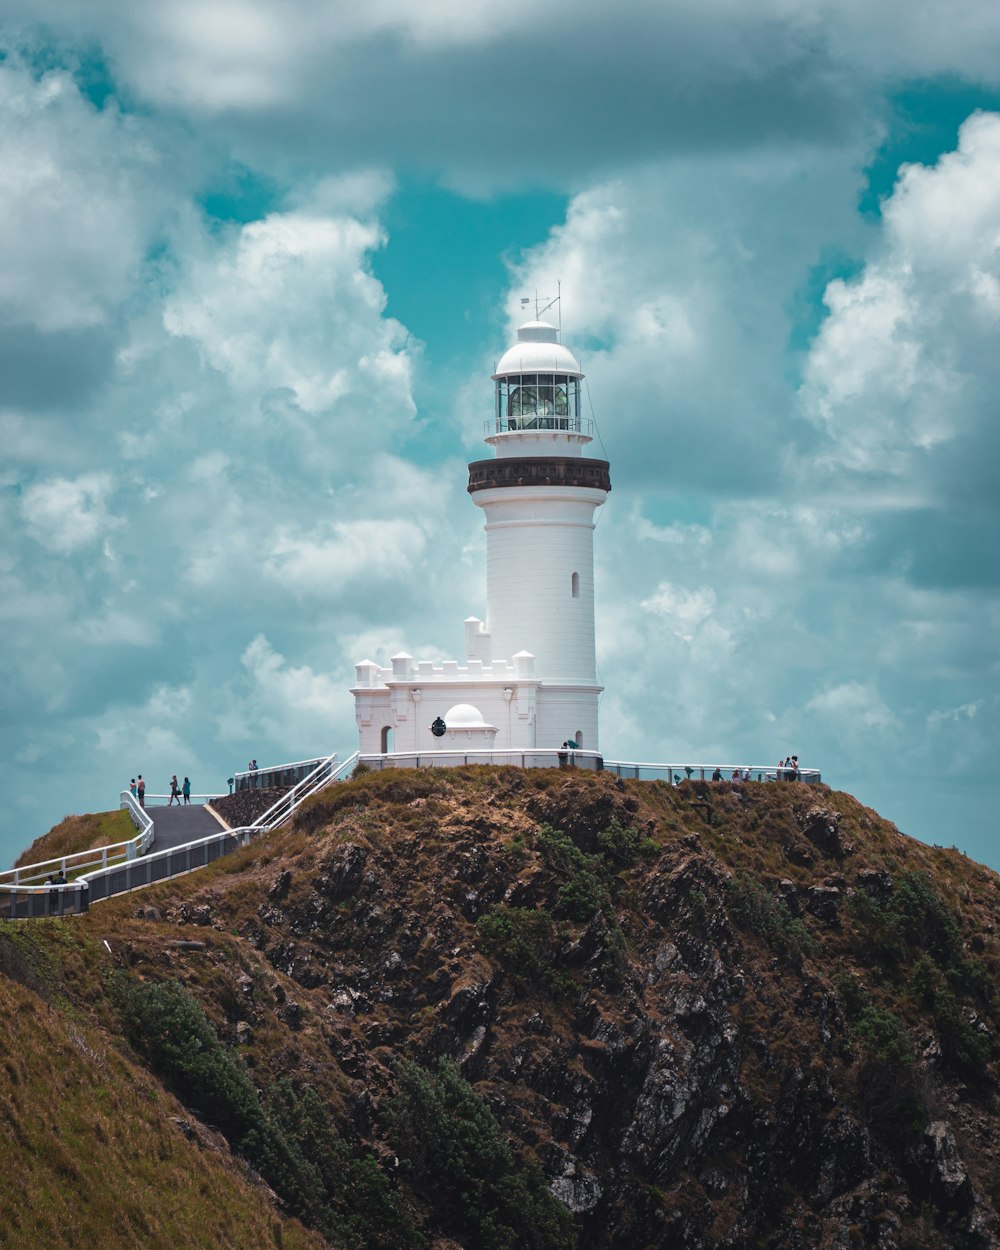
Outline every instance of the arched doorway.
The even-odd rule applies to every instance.
[[[394,739],[394,734],[392,726],[384,726],[381,731],[381,754],[387,754],[392,753],[394,749],[393,741]]]

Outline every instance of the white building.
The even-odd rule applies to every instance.
[[[367,660],[356,666],[355,702],[361,754],[496,749],[556,749],[569,739],[586,751],[598,752],[598,685],[595,652],[593,556],[594,513],[610,492],[609,463],[583,455],[591,440],[589,422],[581,418],[581,367],[550,324],[532,320],[519,328],[516,343],[502,356],[495,374],[495,411],[484,438],[496,455],[470,464],[468,490],[474,503],[483,510],[487,537],[487,611],[485,624],[474,615],[464,622],[465,659],[436,663],[400,653],[387,669]]]

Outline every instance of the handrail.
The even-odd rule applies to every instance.
[[[518,764],[522,767],[582,767],[639,779],[662,779],[673,785],[686,779],[711,780],[706,774],[719,771],[725,780],[777,781],[787,778],[816,784],[821,781],[819,770],[799,768],[796,773],[779,765],[679,765],[606,761],[595,751],[547,748],[518,750],[431,751],[362,755],[358,751],[339,764],[336,753],[329,756],[266,811],[254,824],[225,830],[180,846],[144,854],[153,839],[153,821],[146,810],[128,790],[121,793],[121,807],[126,808],[139,831],[134,839],[100,849],[100,858],[77,866],[94,868],[65,884],[33,884],[45,869],[57,865],[64,874],[79,857],[98,853],[87,851],[0,873],[0,916],[61,915],[88,910],[90,903],[200,868],[282,824],[306,799],[332,781],[345,780],[359,763],[374,769],[489,763]],[[19,897],[27,904],[19,909]]]
[[[187,797],[191,800],[201,800],[206,803],[221,796],[219,792],[213,793],[192,793]],[[147,803],[151,800],[169,800],[172,796],[169,792],[155,793],[147,790],[144,794],[144,798]],[[194,803],[190,803],[186,805],[199,805]],[[181,797],[183,800],[183,793],[181,792]]]
[[[633,779],[664,780],[672,784],[688,779],[709,781],[717,770],[722,774],[722,780],[752,780],[764,782],[795,779],[811,784],[821,783],[820,770],[801,768],[794,770],[780,766],[729,764],[676,764],[636,763],[604,760],[600,753],[583,749],[529,748],[519,749],[488,749],[468,750],[441,749],[361,755],[360,762],[374,770],[397,767],[459,766],[465,764],[506,764],[522,767],[574,767],[612,772],[616,775]]]
[[[5,887],[0,883],[0,905],[6,900],[8,914],[17,915],[19,895],[25,899],[24,916],[69,914],[88,910],[91,902],[191,871],[247,844],[254,835],[269,831],[285,821],[303,801],[331,781],[340,777],[356,761],[357,755],[339,765],[337,753],[332,753],[251,825],[221,831],[179,846],[140,855],[136,851],[148,849],[153,833],[153,822],[147,811],[128,790],[121,793],[121,806],[127,808],[140,831],[135,839],[117,845],[125,849],[124,856],[111,863],[103,863],[66,884],[16,884]]]
[[[237,771],[233,774],[234,780],[244,777],[252,776],[257,773],[264,773],[275,772],[299,767],[310,764],[318,764],[324,762],[329,757],[310,757],[305,759],[290,762],[258,767],[254,769],[249,769]]]
[[[85,874],[79,870],[90,868],[104,868],[120,860],[127,860],[143,853],[152,842],[153,830],[152,820],[128,790],[120,793],[120,809],[127,809],[138,832],[134,838],[97,848],[93,848],[6,870],[0,872],[0,887],[7,885],[28,888],[32,881],[42,882],[40,889],[45,887],[44,878],[57,870],[65,874],[72,872],[77,880]]]
[[[334,778],[338,756],[336,752],[319,763],[315,769],[283,795],[261,816],[257,820],[254,827],[264,831],[272,829],[283,822],[302,802]]]

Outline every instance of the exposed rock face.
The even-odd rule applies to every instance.
[[[388,1159],[393,1149],[378,1109],[393,1089],[393,1060],[453,1058],[518,1143],[540,1160],[554,1194],[577,1215],[580,1250],[878,1247],[882,1250],[997,1247],[998,1153],[994,1063],[997,1017],[988,982],[999,968],[1000,887],[994,875],[962,858],[908,841],[846,796],[799,785],[624,784],[609,776],[469,769],[453,772],[378,774],[331,789],[308,806],[295,830],[256,843],[246,854],[260,857],[234,884],[220,876],[181,902],[163,890],[158,903],[167,918],[238,935],[246,972],[215,961],[216,1014],[253,1059],[256,1081],[290,1072],[335,1089],[345,1132],[363,1135]],[[148,922],[137,929],[135,961],[159,976],[157,947],[141,953]],[[865,867],[850,868],[856,846]]]
[[[252,825],[280,799],[288,790],[281,788],[262,788],[241,790],[213,800],[211,806],[231,828],[239,828]]]
[[[840,829],[840,814],[825,808],[817,806],[809,809],[805,814],[803,822],[803,833],[824,855],[840,858],[853,852],[854,847],[843,838]]]

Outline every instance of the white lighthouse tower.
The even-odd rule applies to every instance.
[[[393,657],[389,669],[365,661],[356,666],[355,698],[361,754],[487,750],[554,750],[570,739],[586,753],[599,752],[598,703],[601,690],[596,671],[593,554],[594,513],[610,492],[609,463],[583,455],[592,440],[588,422],[581,417],[581,368],[552,325],[536,319],[519,327],[516,343],[502,356],[495,373],[494,415],[487,425],[485,442],[494,449],[494,457],[470,463],[468,489],[474,503],[484,511],[487,540],[487,622],[472,616],[465,621],[465,661],[416,661],[405,652]]]

